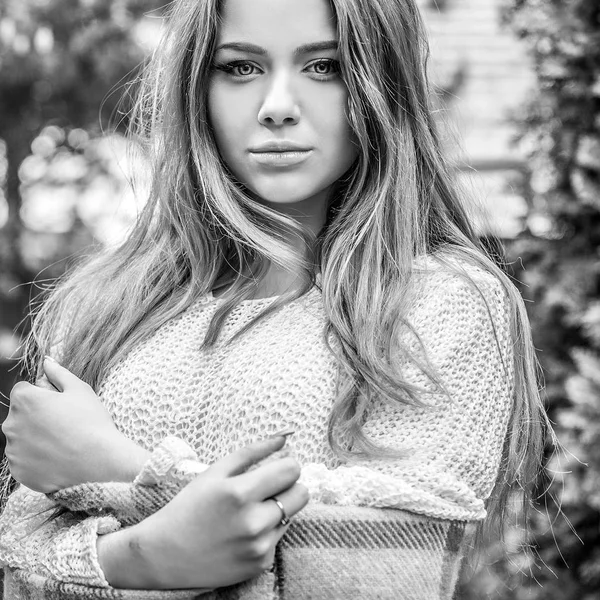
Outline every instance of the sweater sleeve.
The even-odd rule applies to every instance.
[[[208,467],[199,462],[195,453],[185,442],[176,438],[165,438],[154,450],[134,482],[90,483],[67,488],[46,496],[20,485],[9,498],[5,509],[0,517],[0,565],[22,570],[61,582],[96,587],[110,587],[99,564],[97,553],[97,536],[135,524],[159,509],[172,499],[180,489]]]
[[[498,476],[503,446],[512,405],[514,383],[512,343],[510,338],[508,301],[501,284],[495,277],[476,270],[475,286],[455,275],[439,273],[430,276],[418,295],[408,319],[412,327],[404,331],[402,340],[412,355],[428,362],[434,370],[445,394],[435,389],[430,379],[412,362],[399,364],[405,381],[427,392],[419,395],[425,406],[375,401],[371,407],[364,428],[365,434],[377,444],[400,452],[400,458],[364,460],[329,470],[322,464],[308,464],[303,467],[302,481],[309,489],[313,500],[327,504],[398,508],[441,519],[480,520],[486,516],[485,505]]]
[[[19,486],[10,497],[0,519],[0,566],[26,570],[44,576],[67,582],[77,583],[94,587],[106,587],[108,584],[100,567],[96,550],[96,541],[98,535],[118,530],[120,525],[117,519],[110,515],[85,518],[69,512],[57,513],[58,505],[43,494],[31,490],[23,486]]]
[[[179,490],[207,468],[188,444],[179,438],[168,437],[158,444],[133,483],[114,482],[82,484],[47,495],[33,491],[21,485],[11,494],[0,517],[0,567],[9,567],[60,582],[95,587],[110,587],[100,566],[97,554],[97,537],[139,522],[169,502]],[[63,339],[66,327],[72,316],[72,311],[68,311],[59,321],[54,343],[48,353],[57,361],[62,361]],[[36,384],[51,387],[44,374]]]

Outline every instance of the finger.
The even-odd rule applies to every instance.
[[[10,393],[10,410],[17,410],[20,402],[26,402],[39,393],[39,389],[29,383],[21,380],[14,385]]]
[[[282,525],[283,518],[291,519],[301,511],[307,504],[309,500],[309,496],[307,488],[301,484],[296,484],[289,489],[263,501],[255,505],[254,516],[258,522],[265,523],[265,530],[278,528],[287,528],[287,525]],[[281,509],[274,499],[278,500],[283,507],[283,512]]]
[[[48,380],[58,391],[63,392],[68,388],[83,383],[80,379],[52,358],[48,356],[46,356],[43,363],[44,372]]]
[[[268,569],[272,569],[275,561],[276,551],[276,546],[287,530],[287,526],[273,529],[264,534],[264,539],[270,548],[270,549],[265,559],[263,567],[264,570]]]
[[[300,476],[300,468],[296,460],[286,457],[260,466],[254,470],[241,474],[236,478],[235,484],[249,500],[260,501],[280,493],[294,485]]]
[[[285,437],[281,436],[274,436],[264,440],[251,444],[228,455],[218,461],[211,466],[209,470],[212,474],[225,477],[232,477],[240,474],[256,463],[282,448],[285,444]]]
[[[53,391],[58,391],[58,389],[51,383],[50,382],[46,375],[44,375],[38,379],[35,384],[37,387],[48,390]]]
[[[47,382],[46,378],[42,377],[33,385],[27,382],[23,381],[18,382],[12,389],[10,395],[10,411],[17,412],[26,407],[30,407],[34,402],[47,402],[51,397],[48,392],[52,392],[52,397],[55,396],[57,391],[54,386]]]

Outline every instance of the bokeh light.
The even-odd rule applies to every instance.
[[[8,203],[3,190],[0,188],[0,229],[4,227],[8,221],[9,215],[9,208]]]
[[[20,216],[24,225],[29,231],[44,234],[64,234],[70,232],[78,219],[90,232],[94,238],[103,244],[117,244],[121,242],[134,223],[145,201],[148,191],[144,175],[147,171],[147,167],[133,143],[121,135],[115,134],[91,138],[88,132],[81,129],[65,130],[56,126],[50,126],[43,129],[31,144],[31,154],[25,158],[19,169],[22,199]]]
[[[71,186],[56,186],[40,183],[35,185],[24,188],[22,192],[22,203],[20,211],[21,220],[25,226],[32,231],[48,233],[66,233],[73,227],[75,217],[74,210],[77,200],[77,191]]]

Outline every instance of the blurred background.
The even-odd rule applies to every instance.
[[[499,543],[488,545],[477,567],[465,571],[459,597],[467,600],[488,599],[599,600],[600,596],[600,252],[600,1],[586,0],[419,0],[431,35],[431,74],[438,92],[436,99],[444,140],[476,211],[481,236],[498,235],[504,243],[510,272],[525,297],[544,374],[546,403],[564,451],[556,455],[548,447],[547,481],[540,485],[538,510],[534,514],[532,535],[527,539],[514,528],[507,535],[508,558]],[[76,258],[106,244],[120,242],[141,206],[127,181],[143,168],[131,158],[125,136],[126,116],[117,110],[124,84],[136,75],[138,65],[152,50],[160,34],[165,0],[0,0],[0,391],[5,405],[18,374],[19,338],[27,329],[27,306],[45,284],[61,274]],[[519,549],[524,542],[532,548],[531,556]]]

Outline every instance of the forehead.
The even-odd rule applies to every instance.
[[[328,0],[223,0],[219,30],[219,44],[231,41],[244,41],[257,43],[265,47],[284,48],[308,42],[337,39],[336,27],[333,14]]]

